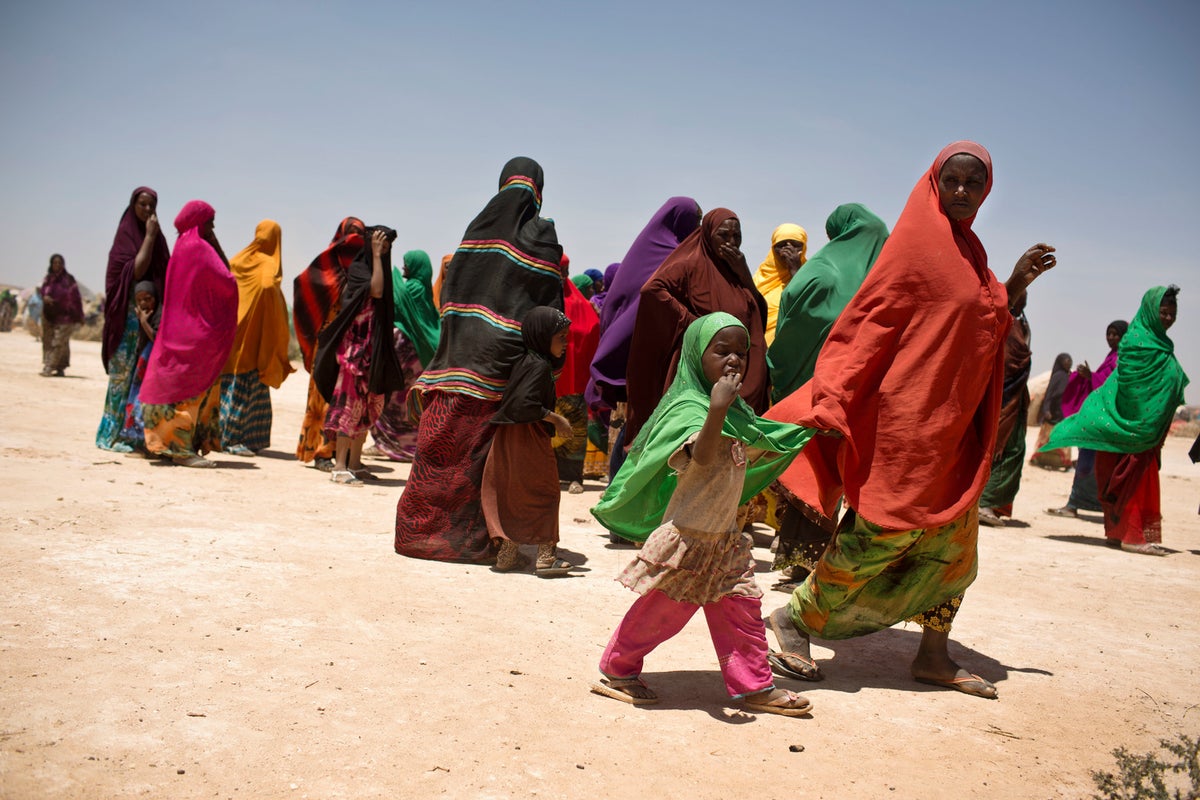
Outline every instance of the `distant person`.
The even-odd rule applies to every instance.
[[[1159,473],[1162,446],[1178,406],[1184,403],[1184,389],[1189,381],[1174,353],[1174,344],[1166,333],[1176,321],[1179,286],[1155,287],[1145,293],[1138,311],[1120,343],[1116,368],[1109,379],[1087,397],[1078,413],[1068,417],[1054,429],[1045,448],[1072,446],[1097,450],[1095,469],[1107,544],[1132,553],[1161,556],[1168,552],[1161,547],[1162,523]]]
[[[595,292],[593,279],[586,274],[580,274],[569,279],[584,298],[590,301],[590,299]]]
[[[349,266],[362,250],[365,242],[365,224],[356,217],[346,217],[339,224],[331,243],[294,279],[293,326],[305,370],[310,373],[305,411],[297,444],[296,458],[303,463],[312,462],[319,471],[330,472],[334,466],[335,440],[325,437],[324,426],[328,407],[311,374],[320,331],[339,312],[341,295]]]
[[[229,357],[222,371],[220,403],[221,450],[232,455],[251,456],[269,447],[273,417],[270,388],[278,389],[293,369],[288,357],[290,336],[286,301],[282,292],[281,228],[274,220],[265,219],[257,225],[254,240],[230,259],[230,269],[237,280],[239,293],[237,330]]]
[[[570,435],[556,442],[554,452],[559,480],[566,485],[569,494],[583,493],[584,466],[588,445],[588,410],[584,395],[589,377],[589,370],[599,342],[600,330],[599,318],[589,301],[568,276],[569,260],[565,253],[562,259],[564,310],[571,323],[567,335],[567,347],[555,388],[557,399],[554,410],[568,421],[572,431]]]
[[[70,335],[83,321],[82,299],[76,279],[66,271],[64,257],[54,253],[50,258],[48,271],[43,281],[40,292],[43,300],[42,329],[43,366],[40,374],[44,377],[52,375],[62,377],[70,362]]]
[[[95,440],[98,448],[118,452],[132,453],[137,442],[124,441],[120,435],[125,426],[125,410],[138,357],[138,339],[141,328],[133,296],[134,284],[147,279],[155,285],[157,297],[162,298],[170,252],[156,214],[157,193],[145,186],[135,189],[121,218],[109,253],[105,284],[104,322],[102,332],[101,357],[108,379],[103,413]]]
[[[824,225],[828,240],[804,265],[782,290],[775,338],[767,353],[774,402],[779,402],[812,379],[818,355],[834,324],[868,275],[888,238],[887,224],[861,203],[841,204],[831,212]],[[834,532],[832,523],[822,526],[823,517],[808,508],[804,502],[777,484],[766,491],[768,506],[775,505],[775,515],[768,514],[766,522],[776,521],[779,530],[773,569],[786,570],[791,578],[801,578],[813,568]]]
[[[10,332],[17,314],[19,306],[17,295],[10,290],[6,288],[0,291],[0,332]]]
[[[780,484],[831,523],[837,516],[839,499],[846,503],[836,534],[788,605],[772,612],[768,621],[783,651],[772,655],[772,666],[783,675],[817,681],[823,674],[810,653],[810,638],[841,640],[869,634],[906,620],[922,625],[922,637],[909,671],[916,681],[992,699],[998,695],[993,683],[957,665],[948,649],[950,627],[977,570],[978,506],[996,445],[1004,379],[1004,343],[1014,319],[1010,307],[1039,275],[1057,264],[1052,247],[1038,243],[1019,257],[1005,285],[987,267],[987,253],[971,226],[994,180],[990,155],[978,143],[962,141],[944,147],[913,189],[873,268],[828,335],[811,381],[773,407],[766,416],[823,430],[780,478]]]
[[[1026,449],[1026,429],[1030,399],[1028,388],[1032,360],[1030,327],[1025,312],[1027,295],[1023,293],[1011,300],[1009,305],[1013,320],[1004,347],[1005,365],[1001,405],[996,440],[996,451],[991,463],[991,471],[979,500],[979,522],[992,527],[1005,527],[1004,517],[1012,517],[1013,503],[1019,490]]]
[[[668,199],[652,216],[630,246],[615,276],[607,286],[601,316],[601,339],[591,365],[589,383],[584,397],[593,412],[607,412],[610,416],[610,434],[609,449],[611,456],[608,472],[610,478],[619,468],[624,458],[627,375],[631,344],[643,286],[683,240],[699,227],[702,215],[699,205],[691,197],[677,196]]]
[[[396,512],[394,549],[402,556],[473,564],[494,562],[495,551],[480,504],[483,461],[496,430],[492,423],[514,366],[527,352],[521,337],[521,321],[535,306],[563,307],[562,278],[559,268],[562,252],[552,220],[540,216],[544,181],[542,168],[532,158],[512,158],[501,170],[498,191],[466,228],[463,239],[446,270],[441,295],[442,330],[437,352],[409,395],[410,405],[421,409],[416,456]]]
[[[221,370],[229,355],[237,329],[238,287],[214,231],[215,210],[201,199],[187,202],[173,221],[179,237],[167,271],[162,317],[140,391],[148,452],[167,457],[179,467],[210,468],[216,465],[202,456],[204,452],[220,450],[219,411]]]
[[[620,263],[616,262],[609,265],[604,272],[601,282],[601,289],[589,299],[598,316],[602,314],[605,301],[620,268]]]
[[[1073,464],[1070,448],[1060,448],[1043,453],[1039,452],[1048,440],[1052,429],[1064,418],[1063,405],[1064,394],[1070,379],[1073,360],[1069,353],[1060,353],[1055,360],[1038,415],[1039,431],[1034,453],[1029,462],[1032,465],[1050,469],[1070,469]]]
[[[1119,343],[1129,327],[1128,321],[1116,320],[1107,325],[1106,340],[1110,350],[1100,366],[1093,372],[1085,359],[1069,377],[1061,403],[1064,418],[1077,413],[1088,396],[1105,382],[1116,367]],[[1076,517],[1079,510],[1102,512],[1095,473],[1095,450],[1080,447],[1076,458],[1072,488],[1068,502],[1063,507],[1046,509],[1047,514],[1064,517]],[[1038,449],[1046,446],[1043,441]]]
[[[699,316],[724,310],[742,321],[749,331],[751,347],[740,394],[758,414],[769,406],[765,334],[766,302],[755,287],[741,248],[742,236],[739,218],[730,209],[716,208],[705,214],[700,229],[690,234],[662,264],[642,288],[630,350],[627,375],[628,404],[626,422],[626,441],[632,440],[655,407],[673,378],[684,331]]]
[[[514,365],[500,405],[490,422],[497,428],[484,463],[481,491],[481,505],[489,534],[498,548],[495,569],[498,573],[522,570],[529,565],[529,558],[520,552],[520,545],[538,545],[534,574],[542,578],[566,576],[574,566],[558,556],[560,491],[558,470],[551,444],[551,431],[564,438],[571,436],[571,423],[555,410],[554,371],[563,367],[568,347],[568,331],[573,322],[560,310],[542,305],[526,313],[520,331],[527,351]]]
[[[406,396],[435,354],[440,337],[440,318],[432,296],[432,267],[429,255],[424,250],[411,250],[402,255],[403,271],[394,266],[392,278],[394,314],[393,341],[396,357],[404,377],[404,387],[392,392],[385,402],[384,409],[371,431],[374,442],[374,454],[402,462],[411,462],[416,450],[417,426],[411,421]]]
[[[741,506],[784,470],[812,435],[810,429],[760,419],[739,395],[741,378],[750,356],[750,332],[736,317],[720,311],[691,321],[681,343],[682,352],[673,382],[635,440],[626,461],[593,512],[600,523],[624,537],[645,543],[617,579],[639,595],[619,624],[600,659],[601,682],[592,685],[593,692],[636,705],[655,703],[658,697],[641,679],[645,656],[681,630],[702,607],[728,693],[750,711],[795,716],[807,714],[813,706],[804,696],[776,688],[772,677],[750,534],[744,533]]]
[[[754,284],[766,301],[767,317],[764,335],[768,348],[775,339],[781,297],[785,288],[807,260],[808,235],[804,227],[791,223],[786,223],[777,227],[772,234],[770,250],[754,275]]]

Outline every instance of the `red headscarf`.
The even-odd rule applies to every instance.
[[[556,387],[556,395],[560,397],[584,393],[590,374],[590,365],[599,344],[600,326],[598,315],[589,301],[566,275],[569,258],[564,254],[560,263],[563,274],[564,311],[570,322],[565,360]]]
[[[349,267],[364,245],[365,224],[358,217],[347,217],[342,220],[329,246],[311,262],[309,266],[294,279],[293,324],[305,369],[311,372],[319,333],[340,307],[341,292],[346,283]]]
[[[175,226],[180,235],[167,269],[162,318],[140,392],[141,402],[149,404],[173,404],[199,395],[215,383],[231,350],[237,327],[239,296],[237,282],[212,246],[202,238],[200,228],[215,217],[214,209],[204,201],[194,200],[186,204],[175,219]]]
[[[868,278],[835,324],[817,360],[813,379],[774,407],[765,416],[840,433],[842,438],[815,437],[780,480],[788,490],[830,518],[843,492],[849,506],[870,522],[895,530],[923,529],[951,522],[977,502],[987,480],[996,440],[1004,371],[1004,342],[1012,321],[1005,289],[988,268],[985,249],[970,228],[974,218],[953,222],[942,209],[937,186],[941,169],[950,157],[963,152],[981,159],[988,172],[985,197],[992,186],[992,165],[988,151],[974,142],[957,142],[945,148],[917,184]]]

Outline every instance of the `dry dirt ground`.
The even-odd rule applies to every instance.
[[[780,683],[807,693],[816,707],[808,719],[745,714],[727,700],[701,615],[649,658],[645,677],[663,698],[657,707],[638,708],[588,693],[601,650],[634,596],[612,580],[632,551],[612,545],[587,512],[601,488],[562,498],[562,545],[588,568],[580,577],[556,580],[404,558],[392,552],[393,518],[408,466],[374,461],[381,480],[360,490],[338,486],[290,456],[304,406],[305,375],[295,375],[275,394],[273,448],[256,459],[217,455],[218,470],[190,470],[103,452],[92,445],[105,387],[96,343],[73,342],[73,365],[64,379],[40,378],[40,346],[25,333],[0,334],[0,484],[2,591],[0,654],[0,795],[4,798],[524,798],[960,798],[1074,798],[1092,795],[1091,769],[1113,769],[1113,747],[1146,753],[1160,738],[1199,733],[1200,467],[1186,461],[1186,441],[1170,439],[1163,460],[1166,558],[1131,555],[1102,546],[1099,519],[1063,520],[1041,512],[1066,500],[1071,475],[1028,468],[1016,510],[1021,526],[982,530],[979,573],[953,629],[953,653],[961,663],[996,682],[1001,699],[989,701],[913,683],[907,671],[920,631],[904,626],[816,650],[829,677],[819,684]],[[764,534],[757,551],[767,611],[782,604]]]

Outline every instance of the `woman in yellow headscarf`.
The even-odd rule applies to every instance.
[[[784,288],[806,261],[808,236],[805,228],[791,223],[786,223],[777,227],[773,233],[771,249],[753,277],[756,287],[767,301],[767,318],[765,336],[768,346],[774,341],[781,296]]]
[[[232,349],[221,376],[220,422],[222,452],[248,456],[269,446],[272,415],[269,387],[276,389],[293,370],[288,358],[289,338],[288,311],[281,287],[281,228],[275,221],[267,219],[257,225],[254,241],[230,259],[230,268],[238,283],[239,294],[237,331]]]

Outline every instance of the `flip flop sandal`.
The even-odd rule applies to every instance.
[[[364,481],[375,481],[380,479],[364,467],[355,470],[351,470],[354,476]]]
[[[361,487],[364,483],[354,475],[354,473],[348,470],[332,470],[330,481],[340,485]]]
[[[567,576],[575,565],[561,558],[556,557],[550,565],[544,566],[535,566],[535,573],[538,577],[547,578]]]
[[[1066,507],[1062,507],[1060,508],[1051,508],[1045,509],[1045,513],[1052,516],[1068,518],[1077,518],[1077,510]]]
[[[923,684],[953,689],[960,692],[986,699],[998,699],[998,693],[994,685],[977,675],[969,674],[970,675],[946,679],[927,677],[913,676],[915,681]]]
[[[177,466],[192,468],[215,468],[216,464],[198,455],[193,455],[186,457],[176,457],[172,459],[173,463]]]
[[[659,699],[639,677],[622,679],[612,678],[603,678],[596,682],[591,683],[590,688],[591,692],[637,706],[658,704]],[[628,693],[623,689],[636,685],[650,693],[651,697],[637,697]]]
[[[811,713],[812,703],[802,695],[786,690],[782,697],[766,703],[754,703],[747,700],[742,700],[742,706],[745,710],[757,713],[770,713],[788,716],[802,716]],[[781,699],[785,704],[780,704]]]
[[[815,682],[823,680],[824,676],[815,661],[800,654],[791,652],[779,652],[769,651],[767,658],[773,672],[780,675],[800,680]],[[786,659],[793,659],[802,663],[812,669],[803,671],[796,670],[787,664]]]
[[[243,457],[252,457],[256,454],[244,445],[238,444],[232,446],[224,451],[228,454]]]

